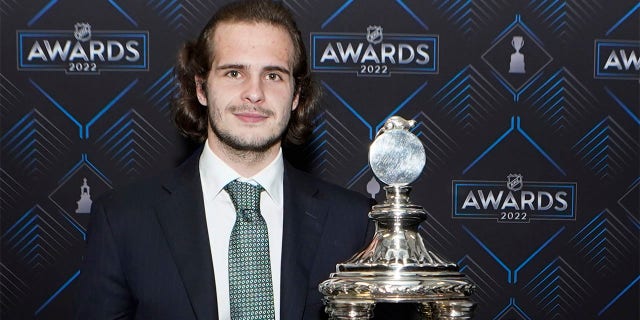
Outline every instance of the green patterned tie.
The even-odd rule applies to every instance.
[[[269,243],[267,225],[260,212],[260,194],[264,189],[260,186],[238,181],[232,181],[224,188],[230,196],[236,210],[236,220],[230,236],[229,253],[229,287],[231,320],[254,320],[275,319],[273,291],[269,253]]]

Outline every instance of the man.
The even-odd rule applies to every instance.
[[[195,42],[186,44],[179,54],[176,72],[180,87],[179,97],[174,106],[176,124],[183,134],[204,143],[203,147],[173,172],[108,194],[94,203],[88,237],[88,249],[80,275],[76,319],[319,319],[325,317],[318,285],[334,271],[336,263],[344,261],[367,244],[367,213],[371,205],[367,197],[321,181],[295,169],[282,159],[281,143],[301,143],[311,130],[311,122],[319,94],[311,79],[301,35],[290,13],[282,6],[269,1],[250,1],[226,5],[214,15]],[[263,249],[237,249],[236,224],[263,220],[267,230],[262,242]],[[241,209],[232,187],[238,185],[255,191],[259,205],[258,215],[248,218],[244,214],[256,209]],[[254,281],[238,290],[236,282],[248,279]],[[261,257],[237,257],[249,251]],[[252,231],[244,237],[254,237],[259,231]],[[248,304],[249,311],[243,310],[242,304]]]

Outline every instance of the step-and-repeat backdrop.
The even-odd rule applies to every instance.
[[[429,162],[414,186],[412,201],[425,207],[430,217],[422,226],[428,248],[455,262],[477,285],[478,319],[640,319],[640,156],[640,3],[629,0],[518,0],[453,1],[449,0],[289,0],[283,2],[295,13],[308,45],[311,67],[325,93],[313,141],[292,153],[295,164],[333,182],[382,200],[379,183],[374,179],[367,160],[368,146],[385,120],[395,114],[418,121],[413,132],[423,141]],[[172,73],[176,52],[183,42],[196,36],[214,10],[228,1],[203,0],[93,1],[72,0],[0,1],[1,37],[0,107],[1,127],[1,221],[0,306],[3,319],[69,319],[92,201],[104,191],[175,166],[195,147],[176,134],[170,119],[169,98],[176,93]]]

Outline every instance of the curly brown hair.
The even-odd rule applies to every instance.
[[[251,0],[231,3],[219,9],[205,26],[196,41],[187,42],[180,51],[174,71],[179,87],[179,91],[172,104],[173,117],[179,131],[185,136],[201,142],[207,138],[208,118],[208,108],[204,108],[198,101],[196,93],[196,85],[195,76],[206,79],[212,65],[214,50],[213,36],[217,26],[222,22],[245,22],[266,23],[280,27],[287,31],[291,37],[294,47],[294,60],[292,71],[295,84],[295,94],[299,95],[298,107],[293,111],[283,141],[298,145],[304,143],[313,129],[313,121],[320,98],[320,88],[311,78],[305,47],[299,30],[290,11],[280,4],[267,0]]]

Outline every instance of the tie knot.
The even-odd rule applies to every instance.
[[[237,212],[247,219],[255,213],[259,213],[260,203],[260,195],[264,188],[259,185],[254,185],[250,183],[234,180],[227,184],[224,188],[229,195]]]

